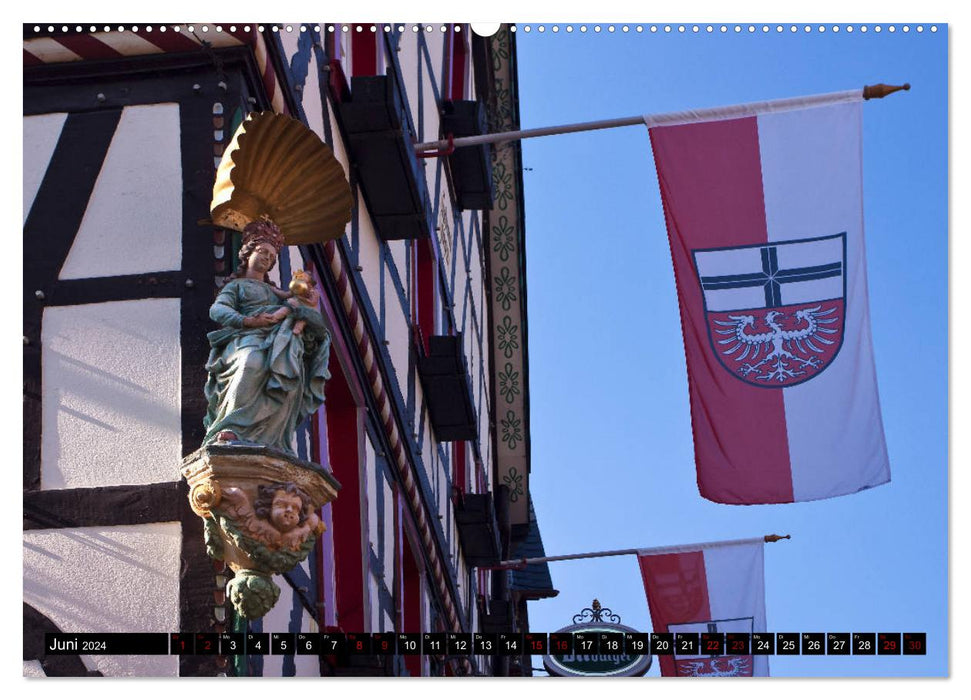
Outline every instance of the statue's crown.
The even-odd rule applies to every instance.
[[[262,243],[271,244],[278,253],[285,244],[283,236],[278,226],[266,216],[263,216],[246,225],[243,231],[243,243],[244,245],[252,241],[257,244]]]

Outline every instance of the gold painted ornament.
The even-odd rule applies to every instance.
[[[344,170],[329,147],[311,130],[299,121],[288,116],[271,112],[249,114],[238,128],[218,167],[211,205],[211,219],[216,226],[242,231],[248,223],[266,217],[279,227],[288,245],[324,242],[341,237],[350,218],[353,200]]]

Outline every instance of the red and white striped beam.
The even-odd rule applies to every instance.
[[[144,26],[135,31],[131,29],[96,32],[69,32],[23,40],[23,63],[24,67],[98,60],[108,60],[167,53],[183,53],[242,46],[252,46],[264,87],[275,112],[288,114],[279,80],[268,57],[265,36],[256,25],[206,25],[207,31],[202,30],[203,25],[184,24],[180,25]]]

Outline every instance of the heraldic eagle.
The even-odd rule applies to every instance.
[[[787,378],[806,373],[788,365],[787,359],[799,364],[799,369],[820,367],[820,359],[811,353],[824,353],[824,350],[816,345],[832,346],[837,342],[829,337],[837,334],[838,330],[826,326],[839,322],[836,306],[822,311],[822,304],[814,307],[796,310],[791,316],[794,320],[795,328],[785,328],[781,323],[788,315],[776,310],[767,311],[761,319],[770,330],[755,334],[756,315],[728,315],[729,321],[713,320],[716,325],[727,327],[714,332],[719,335],[730,336],[717,341],[719,345],[733,346],[720,352],[724,355],[739,354],[731,359],[740,363],[751,355],[750,360],[737,369],[744,377],[756,372],[764,365],[769,364],[765,374],[756,378],[784,382]],[[764,350],[768,352],[760,361],[756,362]]]

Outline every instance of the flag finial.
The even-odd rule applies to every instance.
[[[863,96],[865,100],[883,98],[895,92],[903,90],[910,91],[910,84],[906,83],[902,85],[891,85],[880,83],[879,84],[864,86],[863,91]]]
[[[775,542],[784,539],[791,539],[791,536],[789,534],[783,535],[771,534],[764,537],[764,542]]]

